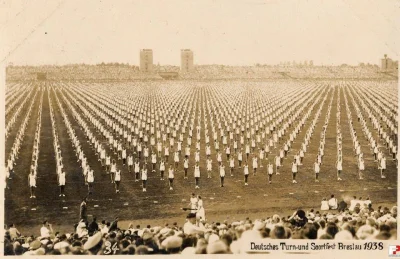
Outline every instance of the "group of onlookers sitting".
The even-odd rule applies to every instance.
[[[249,242],[270,242],[274,239],[315,239],[360,240],[372,239],[383,240],[397,240],[397,206],[373,209],[369,199],[351,200],[349,208],[343,208],[342,202],[338,203],[334,196],[328,201],[328,206],[337,205],[338,211],[311,211],[297,210],[291,216],[283,217],[276,214],[270,217],[252,220],[248,218],[240,221],[206,222],[192,213],[187,215],[185,224],[175,223],[171,225],[167,224],[163,226],[143,226],[131,224],[126,228],[120,228],[118,224],[118,216],[111,222],[104,221],[97,223],[95,218],[90,222],[83,220],[76,224],[73,232],[69,233],[54,232],[51,225],[45,220],[40,231],[40,236],[22,236],[13,223],[6,229],[4,255],[53,255],[68,254],[72,255],[125,254],[219,254],[231,253],[236,254],[251,252]]]

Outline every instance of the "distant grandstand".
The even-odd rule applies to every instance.
[[[109,80],[113,81],[126,80],[161,80],[166,79],[193,80],[246,79],[383,79],[398,79],[397,73],[389,71],[383,71],[377,66],[350,66],[346,65],[338,66],[274,66],[235,66],[213,65],[194,65],[193,69],[190,73],[182,71],[176,66],[166,66],[154,65],[152,72],[141,72],[137,66],[115,63],[104,65],[90,65],[80,64],[60,66],[11,66],[7,67],[7,81],[16,81],[37,80],[37,73],[45,73],[47,76],[47,80],[97,80],[104,81]],[[174,75],[166,75],[172,71]]]

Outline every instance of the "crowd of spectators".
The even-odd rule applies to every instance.
[[[117,216],[111,223],[104,220],[98,223],[95,217],[89,222],[82,220],[74,226],[74,231],[67,233],[54,232],[51,225],[45,220],[40,230],[40,235],[24,236],[18,230],[14,224],[10,224],[5,233],[4,255],[83,255],[128,254],[235,254],[251,252],[249,242],[270,242],[274,239],[323,239],[346,240],[397,240],[397,206],[389,207],[379,207],[375,210],[370,206],[363,210],[344,208],[340,205],[338,209],[320,212],[312,209],[310,211],[296,210],[292,215],[285,217],[276,214],[266,218],[253,220],[249,218],[239,221],[207,222],[198,219],[194,213],[189,213],[184,224],[173,223],[162,226],[142,226],[131,223],[127,229],[119,228]]]
[[[294,78],[315,79],[319,78],[332,79],[341,79],[345,78],[358,79],[375,79],[385,77],[380,71],[378,66],[262,66],[258,65],[252,66],[235,66],[213,65],[196,65],[193,70],[188,73],[180,73],[180,79],[280,79]],[[75,65],[34,67],[26,66],[11,66],[7,68],[7,80],[35,80],[37,72],[47,72],[47,79],[56,80],[130,80],[161,79],[157,71],[179,71],[179,67],[173,66],[164,66],[154,65],[152,73],[141,73],[139,67],[126,64],[119,64],[91,65],[77,64]]]

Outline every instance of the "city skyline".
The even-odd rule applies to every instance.
[[[145,48],[152,49],[154,53],[154,64],[171,65],[180,66],[180,49],[191,49],[196,56],[195,65],[205,65],[218,64],[231,65],[278,64],[282,62],[313,60],[315,65],[339,65],[343,64],[356,65],[363,63],[379,64],[384,53],[395,60],[399,59],[398,37],[399,33],[398,21],[399,13],[398,2],[389,0],[380,2],[374,1],[295,1],[291,0],[281,1],[148,1],[85,1],[85,5],[74,0],[58,2],[39,1],[34,3],[23,1],[14,1],[2,4],[10,9],[0,19],[0,34],[5,46],[1,51],[1,61],[18,65],[57,65],[85,63],[90,64],[117,62],[139,65],[138,50]]]

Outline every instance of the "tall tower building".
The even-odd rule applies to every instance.
[[[140,71],[145,72],[152,72],[153,70],[153,53],[152,49],[141,49],[140,52]]]
[[[184,72],[189,72],[193,70],[193,51],[192,51],[189,49],[181,49],[181,71]]]

